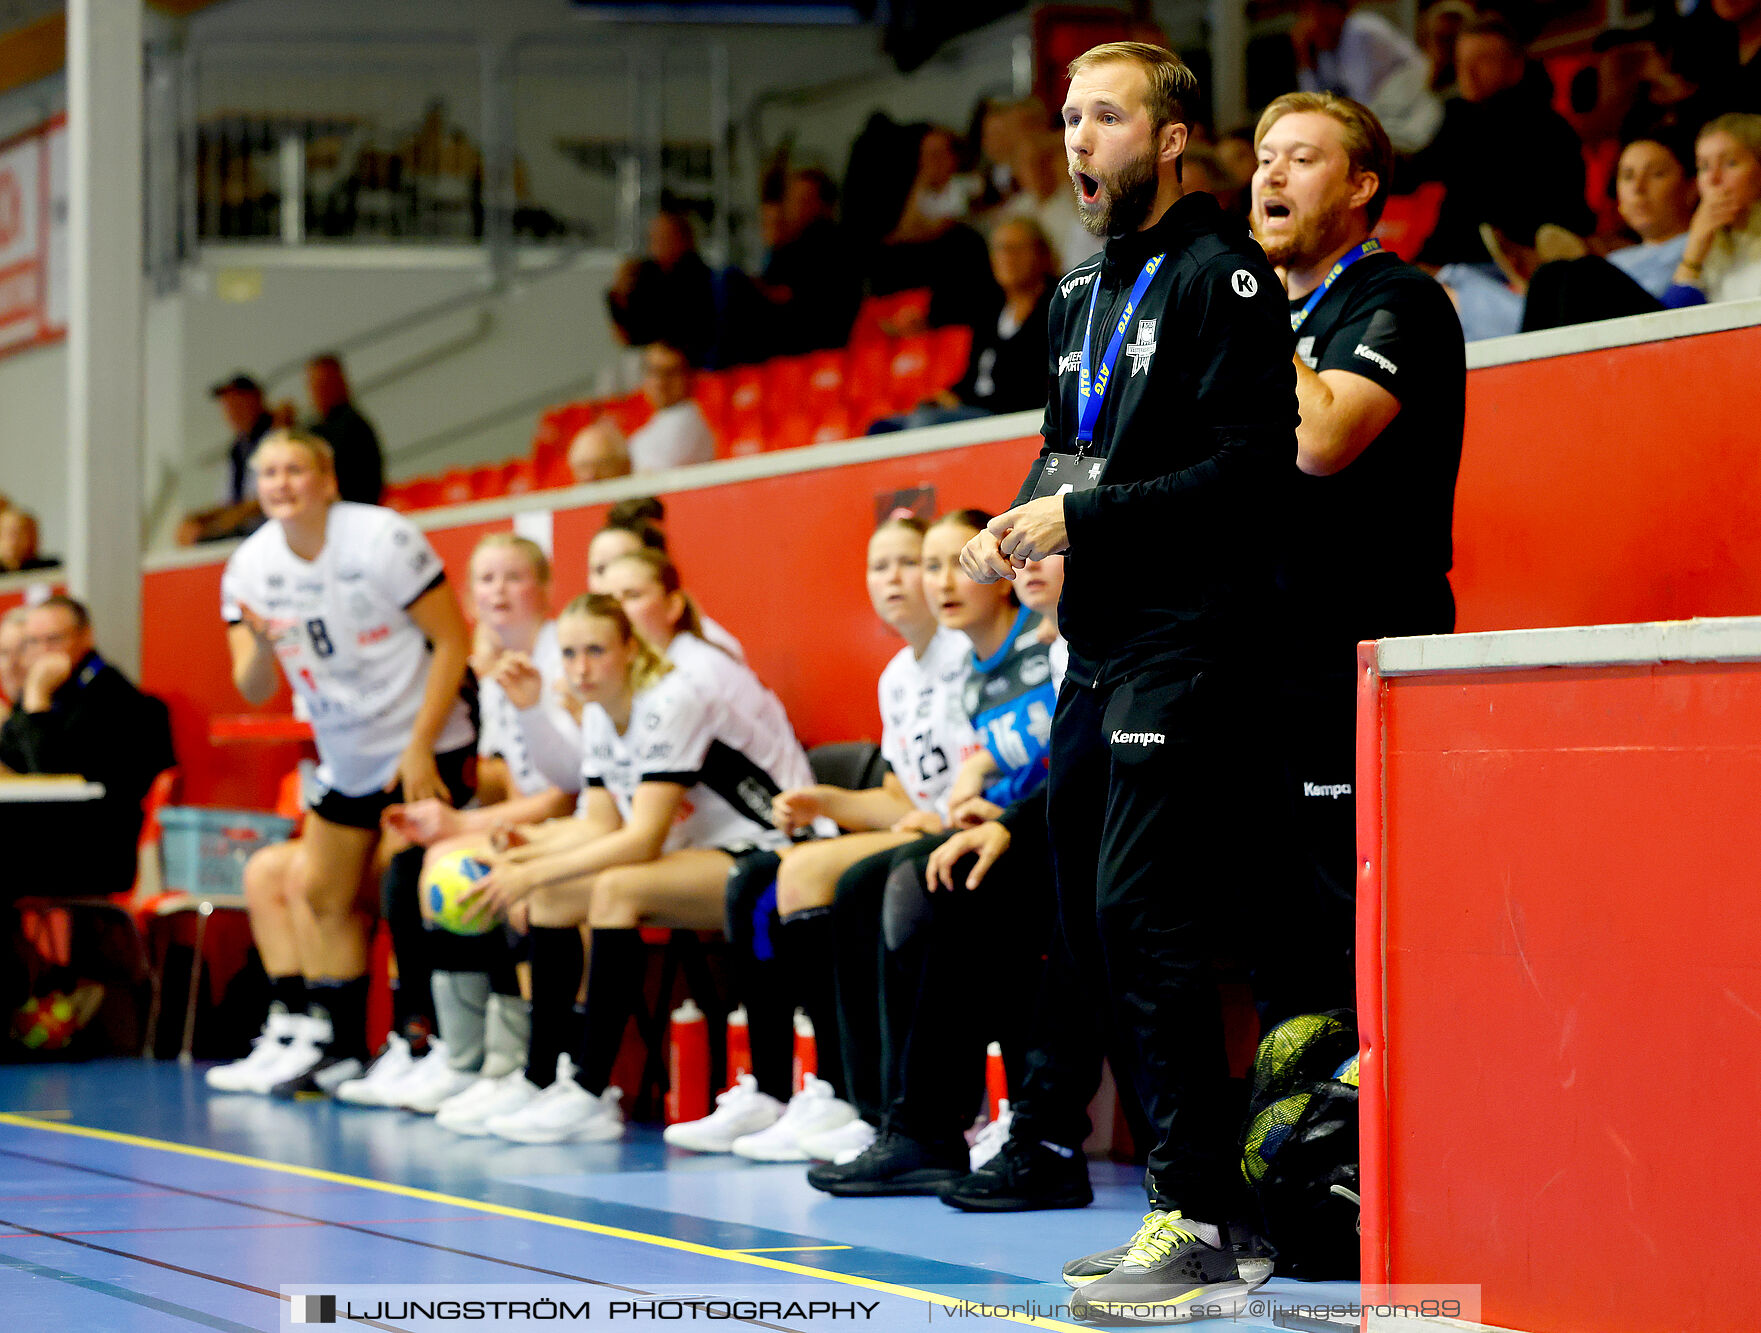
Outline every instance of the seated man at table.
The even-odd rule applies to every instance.
[[[163,703],[145,694],[97,653],[87,608],[73,598],[57,595],[26,611],[23,629],[24,677],[19,700],[0,730],[0,763],[9,773],[24,775],[76,775],[104,786],[103,797],[86,801],[13,802],[0,795],[0,845],[7,847],[9,864],[0,893],[0,923],[16,957],[22,958],[13,902],[23,896],[98,896],[127,890],[133,882],[145,798],[156,775],[174,762],[168,711]],[[9,1007],[28,994],[28,970],[2,962]]]

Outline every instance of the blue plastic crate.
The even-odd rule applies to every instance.
[[[261,847],[292,838],[297,821],[263,811],[189,807],[166,807],[159,812],[164,885],[203,898],[242,898],[244,866],[250,855]]]

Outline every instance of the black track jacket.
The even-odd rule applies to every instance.
[[[1108,240],[1104,251],[1061,278],[1052,296],[1049,345],[1053,386],[1045,414],[1042,452],[1075,452],[1079,401],[1077,364],[1094,283],[1100,285],[1090,366],[1099,364],[1114,324],[1149,255],[1167,255],[1126,331],[1088,454],[1106,461],[1097,487],[1065,497],[1069,547],[1058,623],[1070,646],[1069,678],[1080,684],[1107,686],[1149,663],[1182,663],[1185,670],[1247,661],[1265,643],[1282,500],[1296,456],[1297,407],[1287,297],[1265,256],[1242,222],[1225,216],[1211,195],[1197,192],[1177,200],[1152,228]],[[1040,471],[1037,462],[1015,502],[1026,503]]]

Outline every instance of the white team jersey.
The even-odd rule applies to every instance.
[[[536,795],[554,786],[536,760],[519,712],[500,685],[492,678],[480,682],[481,734],[479,740],[479,754],[485,757],[499,756],[506,762],[514,789],[522,796]],[[562,659],[554,622],[546,622],[538,631],[530,656],[541,677],[541,701],[530,711],[541,714],[550,727],[561,736],[577,739],[575,765],[578,769],[578,725],[557,698],[557,688],[562,679]]]
[[[695,635],[676,634],[664,654],[678,669],[691,677],[700,689],[725,705],[731,716],[749,727],[753,736],[775,737],[782,743],[777,774],[784,791],[814,783],[811,765],[794,732],[781,700],[748,667]],[[840,831],[832,820],[821,818],[813,821],[813,831],[823,837],[836,837]]]
[[[971,724],[963,702],[963,692],[972,657],[970,639],[954,630],[939,629],[920,660],[915,657],[911,648],[905,647],[888,663],[879,680],[879,701],[882,720],[882,753],[916,807],[947,817],[947,797],[960,763],[983,744]]]
[[[628,730],[620,736],[605,709],[589,704],[583,715],[582,799],[577,809],[584,810],[588,788],[604,787],[613,798],[623,819],[629,819],[635,790],[644,781],[672,782],[686,788],[679,814],[662,850],[729,848],[745,845],[776,849],[789,840],[770,823],[771,801],[778,792],[791,784],[800,748],[791,734],[764,734],[740,719],[686,671],[677,668],[633,698]]]
[[[422,632],[406,609],[444,577],[441,561],[420,531],[396,511],[340,501],[329,508],[323,550],[309,563],[290,551],[279,523],[270,521],[242,543],[227,562],[222,581],[222,613],[228,624],[240,624],[246,607],[266,622],[283,672],[308,713],[320,759],[317,777],[327,788],[351,797],[381,790],[394,776],[422,702],[432,653]],[[476,739],[469,708],[459,699],[435,742],[437,753],[460,749]]]

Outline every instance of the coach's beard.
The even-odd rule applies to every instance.
[[[1085,229],[1097,237],[1119,236],[1139,229],[1153,206],[1157,192],[1156,153],[1151,149],[1110,176],[1070,170],[1080,220]],[[1086,175],[1101,188],[1094,203],[1086,201],[1080,176]]]

